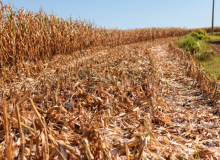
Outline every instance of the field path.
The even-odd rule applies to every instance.
[[[161,112],[159,112],[163,118],[165,122],[163,126],[159,126],[155,131],[159,134],[166,135],[170,141],[170,144],[173,144],[173,151],[185,151],[185,155],[194,153],[195,157],[197,153],[200,158],[210,157],[215,151],[216,157],[220,157],[220,152],[218,151],[220,142],[219,133],[220,133],[219,122],[219,118],[214,115],[213,107],[206,104],[207,98],[202,95],[199,91],[196,86],[196,82],[192,79],[186,76],[186,68],[181,65],[181,60],[176,58],[174,55],[169,52],[168,44],[169,43],[155,46],[150,49],[150,53],[155,61],[157,68],[159,74],[161,79],[161,95],[163,98],[165,105],[161,108]]]

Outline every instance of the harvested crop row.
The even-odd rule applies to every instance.
[[[26,74],[21,74],[20,79],[27,79],[22,83],[4,83],[3,90],[2,105],[1,109],[4,109],[4,121],[2,118],[0,123],[9,129],[1,133],[2,140],[1,145],[1,153],[9,158],[12,156],[16,158],[23,155],[27,157],[38,158],[46,158],[50,156],[58,157],[62,159],[83,159],[87,157],[89,159],[105,159],[103,158],[112,159],[117,156],[124,157],[140,157],[145,156],[146,151],[142,150],[145,146],[148,139],[155,138],[152,129],[151,118],[154,118],[157,95],[157,81],[153,62],[149,56],[147,49],[148,45],[140,44],[125,45],[113,48],[106,54],[101,54],[97,56],[86,59],[72,66],[65,67],[65,63],[62,68],[47,73],[45,68],[45,74],[36,79],[26,78]],[[16,144],[12,150],[11,143]],[[38,74],[37,71],[32,74]],[[4,135],[9,138],[5,139]]]
[[[218,151],[220,146],[219,135],[220,131],[219,122],[219,102],[220,97],[219,90],[219,81],[211,82],[210,80],[201,69],[195,65],[195,63],[190,55],[182,50],[177,49],[176,47],[169,43],[165,44],[162,43],[149,49],[150,56],[155,61],[157,73],[157,78],[160,79],[160,86],[159,88],[161,97],[164,103],[157,105],[156,116],[159,123],[154,123],[157,128],[153,131],[157,136],[157,138],[162,144],[157,146],[151,146],[148,142],[148,147],[151,151],[155,147],[154,151],[160,151],[156,153],[162,155],[165,159],[194,159],[198,158],[203,159],[219,159],[220,155]]]
[[[179,158],[183,157],[194,158],[197,153],[204,157],[204,152],[209,156],[217,157],[216,155],[208,149],[207,145],[218,146],[218,141],[210,143],[208,143],[209,135],[206,135],[206,131],[210,131],[216,140],[216,128],[207,128],[201,125],[204,129],[199,131],[205,135],[203,139],[196,145],[187,145],[194,142],[188,138],[195,136],[198,132],[197,128],[191,128],[191,132],[186,132],[187,124],[178,124],[184,122],[195,125],[193,116],[196,111],[187,109],[186,112],[183,105],[179,105],[178,100],[182,98],[181,95],[175,95],[182,92],[175,88],[167,87],[163,77],[170,77],[170,72],[179,81],[191,84],[192,80],[185,78],[186,75],[193,76],[195,69],[189,69],[193,59],[185,53],[168,44],[168,41],[173,42],[177,38],[170,38],[128,45],[122,45],[85,56],[74,60],[74,55],[58,56],[54,56],[52,61],[43,62],[32,65],[32,62],[18,67],[17,73],[15,69],[10,70],[5,70],[7,77],[2,78],[1,91],[2,113],[0,122],[2,131],[0,132],[1,144],[1,155],[16,158],[23,155],[28,158],[45,158],[49,156],[61,159],[105,159],[114,159],[118,157],[124,159],[128,158],[133,159],[143,157],[158,159],[170,158],[172,157]],[[155,53],[162,54],[160,50],[151,53],[153,48],[157,48],[161,45],[167,46],[165,51],[169,52],[168,59],[174,59],[174,54],[177,59],[182,59],[179,65],[183,70],[167,70],[167,73],[161,74],[160,69],[168,67],[158,65],[158,61],[163,61],[155,57]],[[195,118],[206,124],[209,119],[213,122],[217,124],[217,120],[212,108],[204,106],[198,106],[206,104],[208,97],[196,103],[198,112],[206,116]],[[193,77],[195,86],[200,84],[198,77]],[[175,97],[173,103],[170,99],[171,95]],[[191,105],[191,101],[187,101],[185,106]],[[206,81],[202,80],[202,84],[207,83]],[[212,93],[212,89],[208,92],[203,93]],[[189,117],[184,120],[185,115]],[[183,77],[179,77],[180,72]]]
[[[209,97],[210,99],[211,100],[207,103],[213,104],[211,105],[215,106],[217,101],[220,97],[218,91],[218,81],[220,81],[216,79],[214,82],[211,82],[210,76],[209,78],[202,69],[200,65],[197,66],[195,63],[193,56],[180,49],[179,49],[172,44],[170,42],[169,46],[170,52],[175,55],[175,57],[179,58],[180,59],[182,64],[187,70],[187,71],[186,75],[192,78],[195,83],[197,82],[198,83],[197,86],[202,94],[203,94]]]

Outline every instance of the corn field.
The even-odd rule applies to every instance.
[[[177,28],[160,28],[123,30],[96,28],[94,24],[84,21],[58,18],[52,14],[48,15],[41,10],[37,13],[22,10],[14,11],[12,7],[8,5],[3,6],[1,1],[0,20],[0,138],[0,159],[60,159],[64,160],[69,159],[89,160],[98,159],[128,160],[169,159],[220,159],[219,122],[219,81],[211,82],[200,66],[196,66],[192,56],[173,45],[177,38],[186,34],[193,30]],[[211,28],[204,28],[207,32]]]
[[[58,18],[52,14],[48,15],[41,10],[37,14],[30,11],[26,12],[22,9],[14,12],[12,7],[8,5],[3,6],[1,2],[0,21],[0,38],[1,66],[7,64],[11,65],[28,60],[32,60],[36,61],[40,59],[50,58],[54,55],[59,54],[71,54],[76,51],[80,51],[85,49],[97,47],[107,47],[105,46],[114,47],[120,45],[128,44],[155,39],[186,35],[191,30],[178,28],[155,28],[147,29],[125,30],[108,30],[104,28],[97,28],[91,23],[80,20],[73,21],[71,18],[67,20],[60,18]],[[216,29],[220,31],[220,28]]]

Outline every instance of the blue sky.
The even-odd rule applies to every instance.
[[[39,11],[39,8],[42,7],[48,14],[53,11],[58,17],[69,18],[71,14],[74,19],[79,18],[88,20],[92,21],[94,20],[98,26],[109,28],[128,29],[142,28],[159,27],[179,27],[194,28],[209,27],[211,26],[212,8],[212,4],[213,0],[61,0],[2,0],[3,4],[8,4],[9,2],[15,5],[19,9],[23,6],[25,10],[28,9],[35,12]],[[215,26],[220,26],[220,0],[215,0]]]

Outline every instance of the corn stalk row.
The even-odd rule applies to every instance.
[[[17,10],[13,9],[13,7],[9,5],[3,5],[1,1],[0,2],[1,5],[0,16],[0,67],[7,65],[12,65],[28,60],[37,61],[41,59],[51,58],[53,55],[60,54],[71,54],[76,51],[80,51],[84,49],[99,47],[105,47],[107,46],[112,47],[120,45],[133,43],[161,38],[186,35],[191,30],[178,28],[156,28],[146,29],[124,30],[112,29],[98,28],[92,23],[82,20],[74,20],[71,18],[65,20],[52,14],[47,14],[42,10],[36,13],[29,11],[24,11],[23,9]],[[215,29],[220,31],[220,28]],[[206,28],[207,31],[211,29]]]

